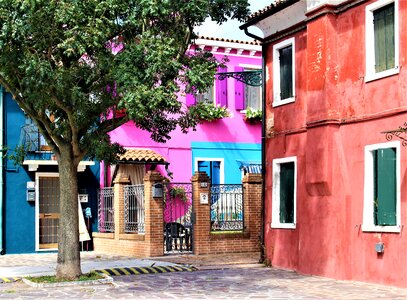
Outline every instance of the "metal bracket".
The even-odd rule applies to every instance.
[[[241,82],[251,86],[261,86],[262,84],[262,70],[255,70],[253,71],[233,72],[227,72],[217,73],[218,80],[223,80],[227,78],[233,78]]]
[[[395,130],[383,131],[382,134],[385,134],[386,138],[386,140],[390,141],[394,138],[392,137],[396,137],[402,141],[402,145],[405,146],[407,146],[407,122],[406,122],[402,125],[404,126],[399,126],[399,128]]]

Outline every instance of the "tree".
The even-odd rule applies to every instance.
[[[84,0],[80,1],[64,0],[0,0],[0,84],[4,86],[24,112],[34,121],[58,160],[60,180],[60,218],[58,246],[57,278],[77,278],[81,273],[79,248],[77,186],[77,166],[82,159],[87,156],[102,160],[115,158],[115,153],[120,152],[120,146],[111,144],[107,133],[130,120],[134,120],[136,126],[150,131],[152,139],[162,142],[169,138],[169,133],[179,125],[184,132],[198,123],[177,100],[178,93],[203,91],[211,85],[218,63],[212,55],[203,51],[198,51],[191,56],[186,53],[187,48],[194,38],[193,28],[209,17],[220,23],[230,17],[242,20],[248,13],[247,0],[191,0],[187,1],[171,0]],[[116,114],[120,110],[125,110],[126,114]]]

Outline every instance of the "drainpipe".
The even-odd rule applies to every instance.
[[[266,143],[266,86],[266,55],[265,57],[266,52],[266,48],[264,44],[262,44],[262,118],[261,153],[262,168],[261,172],[262,176],[261,207],[261,230],[260,241],[261,245],[260,259],[262,263],[265,259],[265,241],[264,243],[265,235],[264,230],[265,222],[265,192],[266,158],[266,153],[265,149]]]
[[[265,245],[264,241],[265,237],[264,229],[265,223],[265,186],[266,164],[265,162],[266,158],[265,146],[266,144],[266,89],[266,60],[265,58],[266,48],[264,43],[265,39],[254,34],[249,32],[248,27],[252,25],[243,24],[239,27],[246,35],[259,41],[262,43],[262,113],[262,122],[261,145],[261,154],[262,168],[261,172],[262,176],[261,209],[261,221],[260,244],[260,261],[264,263],[265,257]]]
[[[5,251],[3,245],[3,213],[3,188],[4,184],[3,177],[3,158],[0,158],[0,255],[4,255]],[[2,153],[1,149],[2,150],[4,146],[3,143],[3,108],[4,104],[3,103],[4,99],[3,95],[4,91],[3,87],[0,84],[0,153]]]

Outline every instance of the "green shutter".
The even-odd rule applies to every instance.
[[[375,71],[378,72],[384,71],[395,67],[395,49],[394,26],[394,3],[388,5],[374,11],[373,14],[374,20],[375,62]]]
[[[374,151],[374,176],[375,180],[374,185],[374,217],[375,225],[388,226],[396,225],[396,205],[397,201],[396,170],[396,148],[387,148],[385,149],[381,149]]]
[[[280,164],[280,223],[294,223],[294,162],[290,162],[288,163]]]
[[[292,46],[290,44],[290,46],[283,48],[279,50],[280,66],[280,83],[281,99],[285,99],[289,98],[293,96],[293,82],[292,78],[293,72],[292,50]]]

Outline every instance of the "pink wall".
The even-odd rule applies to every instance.
[[[407,61],[407,1],[399,1],[400,37],[400,74],[365,83],[365,53],[364,22],[365,6],[368,2],[345,11],[339,15],[329,14],[323,15],[307,23],[307,29],[295,34],[296,42],[296,101],[290,104],[272,108],[272,93],[267,94],[267,118],[273,115],[275,122],[274,133],[280,133],[274,138],[267,139],[266,152],[266,170],[265,229],[266,254],[274,266],[296,270],[302,273],[319,275],[342,279],[372,282],[407,288],[407,239],[404,226],[407,220],[406,177],[407,158],[405,148],[401,147],[401,233],[364,232],[361,227],[363,220],[364,182],[364,149],[366,145],[387,142],[381,131],[395,129],[406,121],[407,103],[407,71],[404,67]],[[297,223],[295,229],[271,229],[272,173],[272,159],[297,155]],[[266,91],[272,91],[272,44],[268,45],[266,64],[270,75],[266,85]],[[384,242],[385,250],[383,255],[376,254],[375,247],[376,242]]]
[[[231,113],[231,117],[215,121],[210,123],[206,122],[198,126],[196,131],[190,130],[188,134],[184,134],[178,129],[171,134],[171,139],[165,143],[157,143],[151,140],[149,132],[136,128],[131,121],[110,133],[112,142],[118,142],[125,147],[147,148],[155,151],[167,159],[170,163],[170,169],[174,174],[174,180],[181,182],[189,181],[192,173],[191,142],[220,142],[243,143],[255,143],[259,144],[261,141],[261,124],[249,124],[244,121],[244,114],[235,109],[235,80],[229,77],[227,84],[228,101],[227,106]],[[254,55],[249,55],[249,52],[245,50],[241,55],[236,55],[237,49],[232,49],[229,55],[223,52],[225,48],[220,47],[214,54],[219,60],[228,55],[227,72],[233,72],[235,66],[256,66],[261,70],[261,51],[257,51]],[[166,172],[160,168],[161,174],[166,175]],[[185,99],[183,96],[180,100],[185,103]],[[243,49],[245,44],[241,44]]]

